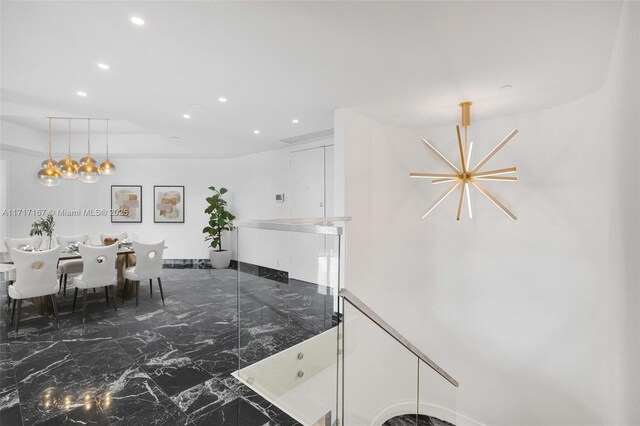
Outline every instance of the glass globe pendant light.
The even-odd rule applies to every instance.
[[[38,172],[37,176],[39,181],[41,185],[48,187],[56,186],[60,183],[61,179],[61,175],[57,168],[57,163],[52,160],[51,151],[51,118],[49,118],[49,128],[48,137],[49,153],[48,160],[43,161],[43,168]]]
[[[80,166],[78,170],[78,175],[80,180],[85,183],[93,183],[99,180],[100,175],[96,164],[96,160],[91,156],[90,149],[90,124],[91,120],[88,118],[88,148],[87,155],[81,158],[80,162]]]
[[[107,127],[106,132],[107,141],[106,146],[106,160],[100,164],[99,171],[101,175],[113,175],[116,170],[116,166],[109,161],[109,122],[107,119],[106,124]]]
[[[68,153],[67,157],[62,160],[58,162],[59,169],[61,174],[64,179],[76,179],[78,176],[79,163],[71,157],[71,119],[69,119],[68,146]]]

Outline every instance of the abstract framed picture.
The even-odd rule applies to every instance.
[[[142,223],[142,186],[138,185],[111,185],[111,223]]]
[[[185,206],[184,197],[184,186],[154,186],[154,223],[184,223]]]

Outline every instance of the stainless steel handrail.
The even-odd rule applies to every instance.
[[[239,228],[253,228],[271,230],[297,232],[330,235],[342,235],[344,230],[343,227],[335,224],[337,222],[346,222],[351,219],[348,217],[316,217],[314,218],[288,218],[265,220],[247,220],[234,222],[234,225]]]
[[[425,354],[403,336],[383,319],[367,305],[347,289],[340,289],[339,296],[346,300],[359,311],[375,323],[379,327],[402,345],[455,387],[459,387],[459,383]]]

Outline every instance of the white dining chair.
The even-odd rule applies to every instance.
[[[82,274],[74,278],[74,282],[75,290],[72,311],[74,313],[79,289],[83,289],[83,311],[82,322],[85,323],[87,290],[104,287],[107,307],[109,302],[108,288],[111,287],[114,308],[117,314],[116,296],[115,287],[117,282],[116,261],[118,249],[117,244],[106,246],[95,247],[79,244],[78,248],[84,265]]]
[[[58,323],[57,306],[55,294],[59,291],[59,284],[57,278],[57,265],[61,249],[59,246],[49,250],[34,252],[26,252],[13,248],[10,250],[11,258],[15,265],[16,269],[16,281],[8,287],[8,293],[13,301],[13,309],[11,315],[11,324],[14,324],[14,317],[17,301],[17,317],[15,323],[15,332],[18,332],[23,299],[46,296],[50,296],[52,302],[56,324]]]
[[[124,233],[112,234],[100,234],[100,241],[103,245],[105,240],[106,239],[116,239],[120,242],[121,242],[127,239],[128,235],[126,232],[122,232]]]
[[[132,245],[136,255],[136,265],[125,269],[124,273],[125,283],[123,297],[123,304],[129,281],[135,282],[136,308],[138,305],[138,297],[140,282],[149,279],[151,296],[152,298],[152,291],[153,279],[157,279],[163,305],[165,304],[161,280],[162,270],[162,265],[164,246],[164,240],[157,243],[145,243],[133,241]]]
[[[33,236],[35,237],[19,238],[15,238],[5,237],[4,240],[5,245],[10,255],[11,255],[11,249],[14,248],[19,250],[27,246],[37,249],[41,246],[42,240],[42,236]],[[4,279],[7,284],[7,292],[8,290],[8,286],[14,282],[16,278],[16,270],[15,266],[11,266],[4,270]],[[7,296],[7,308],[8,310],[11,302],[11,298]]]
[[[67,281],[69,274],[81,273],[83,270],[83,263],[81,259],[72,259],[68,260],[63,260],[59,262],[58,269],[58,274],[60,274],[60,286],[63,287],[63,299],[66,295]],[[86,234],[79,234],[77,235],[63,236],[59,234],[56,238],[57,242],[63,249],[74,243],[80,243],[85,244],[90,237]]]

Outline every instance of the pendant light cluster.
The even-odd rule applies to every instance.
[[[58,185],[62,179],[72,180],[77,178],[84,183],[93,183],[99,180],[101,175],[112,175],[116,172],[116,167],[109,159],[109,152],[108,148],[109,140],[109,136],[108,119],[101,119],[61,117],[49,117],[49,126],[48,137],[49,153],[48,158],[41,163],[41,169],[37,175],[39,182],[44,186],[50,187]],[[57,162],[52,159],[52,132],[51,128],[53,119],[64,120],[68,120],[68,144],[67,157]],[[71,155],[71,120],[87,120],[87,152],[85,156],[81,158],[79,162],[73,159]],[[107,140],[105,161],[98,165],[96,160],[91,155],[91,120],[97,120],[106,121],[106,136]]]

